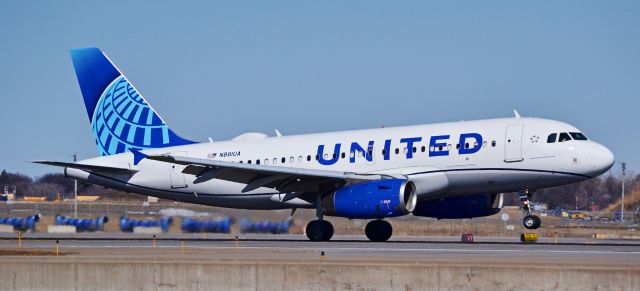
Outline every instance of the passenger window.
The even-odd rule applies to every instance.
[[[341,154],[341,158],[344,159],[346,155],[345,152],[342,152]]]
[[[320,160],[319,159],[319,155],[316,155],[315,158],[316,161]]]
[[[386,151],[384,148],[382,151],[382,155],[384,156],[386,152]]]
[[[307,161],[311,161],[311,157],[309,154],[307,157]]]
[[[285,163],[286,162],[286,158],[284,157],[281,158],[281,163]]]
[[[328,154],[324,154],[323,157],[325,160],[328,160]]]
[[[303,161],[303,157],[301,156],[298,157],[298,162],[302,162]]]
[[[395,154],[399,154],[399,150],[397,147],[395,150]]]
[[[242,160],[238,162],[242,164],[244,162]]]
[[[277,158],[273,158],[273,164],[276,165],[277,163]]]
[[[427,147],[423,146],[421,148],[421,152],[425,152],[426,148]]]
[[[260,160],[258,160],[260,159],[256,160],[256,164],[260,165],[258,164],[260,164]]]
[[[558,142],[563,142],[570,141],[571,139],[570,135],[567,133],[563,133],[565,132],[561,133],[560,133],[559,137]]]
[[[469,147],[469,143],[465,143],[465,149],[468,149]]]
[[[416,153],[417,151],[417,147],[413,147],[413,153]]]
[[[248,164],[252,164],[252,160],[248,160],[247,162]]]
[[[443,150],[443,146],[441,144],[438,148],[438,151],[442,151]]]
[[[494,147],[496,146],[496,142],[494,139],[491,144],[493,148]]]
[[[456,144],[456,149],[460,149],[460,144],[458,144],[460,143]]]
[[[554,143],[556,142],[557,134],[558,133],[553,133],[548,136],[547,143]]]
[[[293,157],[294,156],[290,157],[290,162],[293,163],[295,162],[295,158]]]
[[[586,136],[583,134],[579,132],[571,132],[570,134],[574,141],[575,140],[588,140]]]
[[[264,162],[265,165],[268,165],[269,164],[269,160],[267,159],[265,159]]]

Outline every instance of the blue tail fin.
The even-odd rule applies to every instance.
[[[194,142],[181,138],[170,129],[155,111],[107,57],[98,48],[71,49],[71,56],[82,93],[99,153],[104,156],[122,153],[135,149],[139,150],[189,144]]]

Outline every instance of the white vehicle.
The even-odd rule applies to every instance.
[[[259,133],[246,133],[228,141],[198,143],[182,138],[172,131],[126,78],[98,48],[89,48],[70,51],[99,152],[102,156],[74,163],[47,161],[35,162],[63,167],[66,176],[115,189],[184,202],[232,208],[253,209],[280,209],[315,208],[318,219],[307,224],[306,233],[310,240],[325,241],[333,236],[333,226],[323,219],[323,215],[372,220],[366,226],[366,236],[372,241],[386,241],[391,237],[392,227],[384,218],[409,215],[451,219],[481,217],[497,213],[502,207],[502,192],[520,191],[526,209],[533,190],[587,180],[605,172],[614,164],[614,156],[606,147],[589,140],[574,126],[554,120],[519,117],[494,119],[287,136],[277,135],[272,137]],[[529,212],[522,223],[529,229],[540,227],[540,219]]]

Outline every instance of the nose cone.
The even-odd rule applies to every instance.
[[[595,148],[591,151],[589,159],[591,162],[593,172],[591,173],[593,176],[597,176],[609,170],[613,166],[615,159],[613,153],[607,148],[599,144],[595,144]]]

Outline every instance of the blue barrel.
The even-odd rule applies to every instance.
[[[138,220],[130,219],[122,215],[119,222],[120,230],[123,232],[133,232],[134,227],[160,227],[163,232],[168,232],[169,229],[174,220],[170,217],[163,217],[157,220]]]
[[[31,230],[29,231],[36,232],[36,225],[42,215],[38,214],[34,215],[22,218],[16,217],[0,218],[0,224],[11,225],[15,231],[26,231]]]
[[[239,224],[241,232],[246,233],[262,233],[281,234],[285,234],[289,233],[289,228],[293,225],[293,221],[291,218],[285,219],[287,220],[274,222],[272,221],[262,221],[254,222],[248,219],[243,219]]]
[[[85,232],[104,231],[104,225],[109,221],[107,216],[103,216],[95,218],[87,219],[81,219],[71,218],[64,216],[60,215],[56,215],[55,220],[55,225],[66,225],[75,226],[77,232]]]
[[[206,232],[209,233],[229,233],[232,225],[234,221],[232,217],[225,217],[221,219],[215,220],[205,220],[203,221],[190,218],[187,217],[182,219],[181,229],[183,232],[190,233]]]

